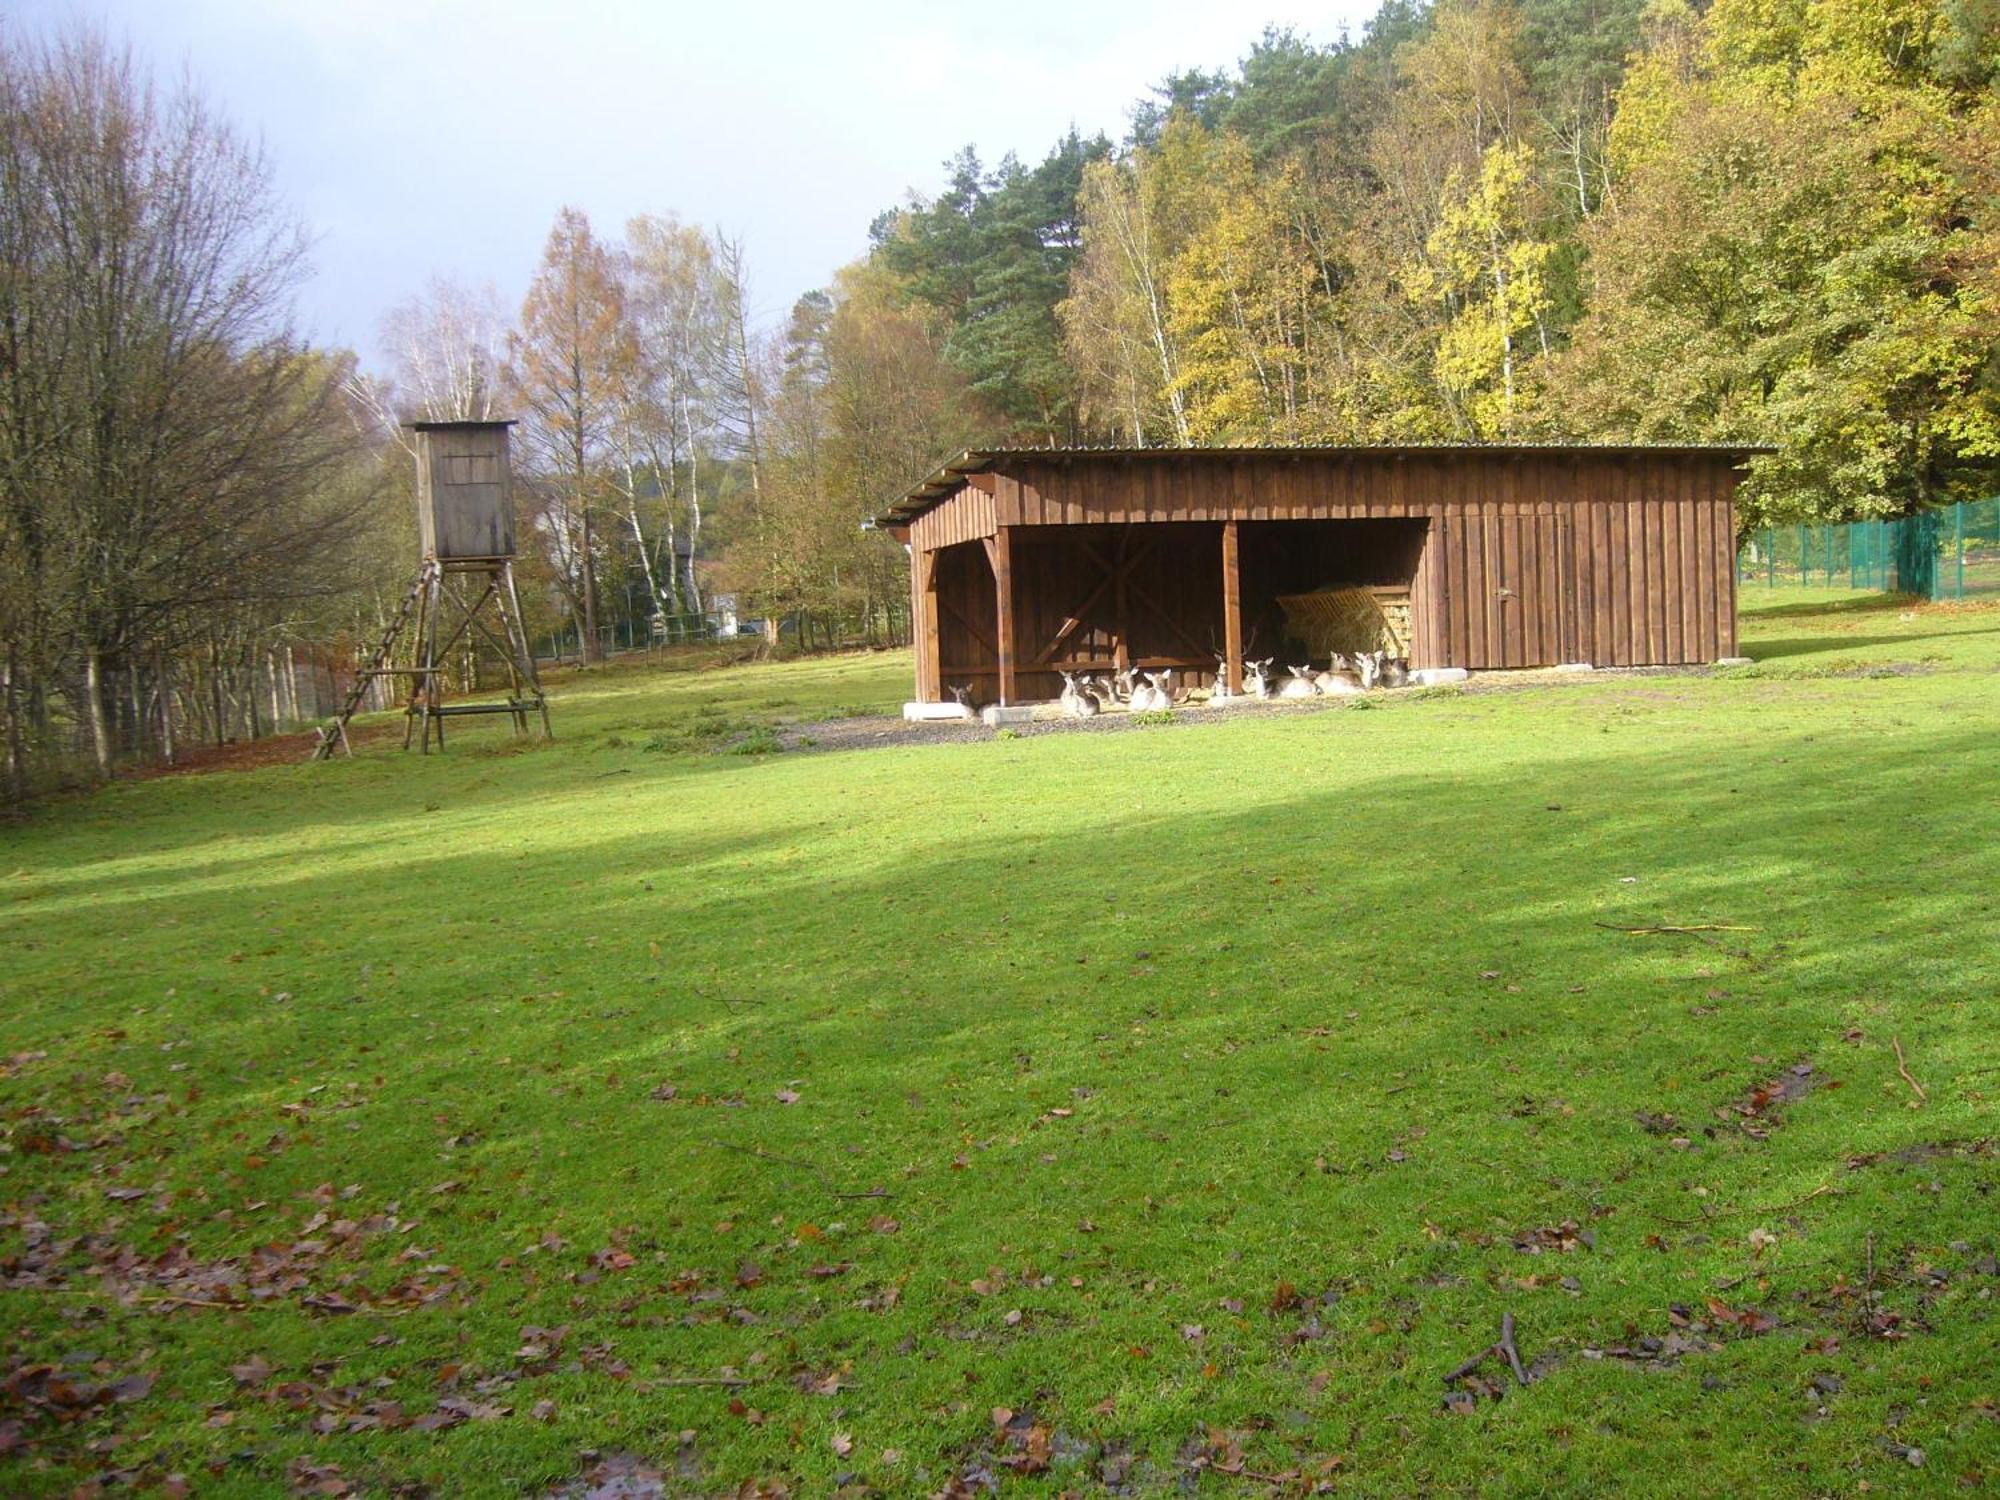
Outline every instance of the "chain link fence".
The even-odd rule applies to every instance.
[[[1938,601],[2000,596],[2000,497],[1884,520],[1768,528],[1748,536],[1738,553],[1738,588],[1820,588],[1909,593]]]

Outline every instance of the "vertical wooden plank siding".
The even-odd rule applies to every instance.
[[[1600,484],[1592,484],[1589,502],[1582,506],[1578,520],[1583,533],[1578,542],[1582,589],[1582,625],[1580,630],[1579,659],[1595,663],[1604,661],[1608,636],[1608,577],[1606,563],[1607,504]]]
[[[1679,464],[1677,488],[1682,560],[1679,578],[1670,585],[1680,612],[1684,661],[1712,661],[1713,651],[1703,639],[1703,621],[1712,619],[1712,592],[1704,592],[1703,579],[1706,574],[1700,534],[1701,506],[1697,498],[1702,479],[1692,464]]]
[[[912,570],[915,587],[912,616],[915,623],[918,657],[918,699],[935,703],[944,699],[940,637],[937,553],[927,550],[912,555]]]
[[[1664,465],[1659,468],[1661,533],[1659,538],[1660,556],[1660,579],[1663,586],[1666,580],[1680,581],[1683,561],[1680,520],[1682,510],[1679,465]],[[1684,619],[1677,590],[1658,593],[1661,630],[1660,647],[1663,660],[1684,660]]]
[[[924,619],[925,580],[927,571],[934,571],[934,553],[912,550],[909,555],[909,598],[912,626],[912,646],[915,659],[915,698],[926,702],[930,678],[928,662],[935,645],[928,640]]]
[[[1722,616],[1722,629],[1718,647],[1718,657],[1735,656],[1739,651],[1739,623],[1735,565],[1736,553],[1735,521],[1731,493],[1734,485],[1725,480],[1717,483],[1723,494],[1713,503],[1713,522],[1716,538],[1719,592],[1725,606]]]
[[[1492,507],[1488,514],[1467,518],[1468,557],[1477,559],[1469,568],[1468,587],[1474,607],[1468,610],[1471,641],[1471,660],[1492,663],[1505,659],[1501,647],[1501,623],[1498,617],[1498,551],[1495,527],[1498,517],[1498,502],[1490,502]]]
[[[1437,540],[1438,532],[1437,521],[1431,520],[1421,544],[1411,590],[1411,640],[1407,643],[1412,666],[1419,668],[1436,665],[1439,657],[1436,641],[1437,611],[1437,593],[1433,582],[1438,551]]]
[[[1661,591],[1665,575],[1666,497],[1671,478],[1670,470],[1658,465],[1648,465],[1646,513],[1646,534],[1643,559],[1645,567],[1643,592],[1634,605],[1642,612],[1646,624],[1647,662],[1668,660],[1666,636],[1667,602]]]
[[[933,550],[990,536],[995,528],[995,496],[968,483],[931,509],[916,518],[910,529],[910,544],[913,550]],[[996,484],[1012,483],[1003,479]]]
[[[1243,652],[1239,552],[1239,523],[1232,518],[1221,525],[1226,688],[1230,694],[1241,694],[1243,690]]]
[[[1688,570],[1688,581],[1695,585],[1682,594],[1682,607],[1688,614],[1692,659],[1702,663],[1716,661],[1716,566],[1708,532],[1707,477],[1689,464],[1681,491],[1688,529],[1688,546],[1694,555],[1694,561]]]
[[[1633,478],[1628,465],[1617,464],[1610,476],[1612,498],[1606,513],[1605,553],[1609,563],[1607,598],[1608,625],[1607,654],[1600,661],[1606,665],[1630,665],[1634,660],[1631,637],[1630,562],[1630,520],[1633,510]]]

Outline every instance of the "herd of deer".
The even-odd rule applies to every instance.
[[[1407,686],[1411,679],[1408,660],[1379,651],[1349,656],[1335,652],[1327,670],[1315,670],[1309,665],[1293,665],[1284,676],[1273,672],[1275,657],[1243,662],[1243,693],[1232,694],[1227,691],[1228,662],[1219,658],[1209,703],[1255,700],[1295,700],[1362,693],[1375,687],[1392,688]],[[1149,672],[1128,668],[1108,677],[1059,670],[1064,685],[1058,703],[1066,717],[1090,718],[1113,708],[1135,713],[1169,709],[1188,700],[1187,692],[1175,693],[1172,671]],[[950,691],[968,719],[977,716],[969,684],[950,686]]]

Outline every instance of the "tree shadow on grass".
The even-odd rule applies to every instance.
[[[1927,602],[1919,596],[1885,592],[1856,597],[1810,601],[1780,605],[1762,605],[1746,594],[1739,595],[1739,612],[1746,622],[1765,619],[1875,613],[1893,610],[1900,611],[1921,607]]]
[[[1247,1323],[1227,1381],[1202,1378],[1186,1319],[1234,1342],[1217,1300],[1333,1286],[1341,1400],[1422,1398],[1503,1296],[1527,1305],[1538,1342],[1573,1347],[1705,1287],[1709,1263],[1636,1254],[1660,1213],[1695,1214],[1685,1183],[1753,1205],[1810,1193],[1851,1151],[1893,1148],[1950,1128],[1952,1061],[1976,1034],[1995,853],[1983,731],[1929,736],[1922,756],[1864,733],[1771,735],[1748,751],[1524,736],[1480,764],[1455,755],[1456,706],[1408,720],[1330,714],[1133,743],[1069,739],[772,762],[729,791],[802,812],[745,838],[707,827],[713,869],[659,870],[700,819],[569,821],[538,854],[412,846],[395,863],[280,866],[244,885],[246,908],[311,912],[324,934],[311,954],[204,958],[183,978],[175,1053],[135,1044],[117,1094],[201,1088],[181,1113],[123,1120],[121,1149],[228,1205],[255,1195],[297,1222],[321,1182],[418,1205],[426,1252],[464,1267],[479,1294],[396,1325],[411,1346],[504,1365],[521,1323],[576,1319],[646,1372],[738,1367],[781,1327],[789,1364],[863,1367],[860,1400],[986,1409],[1025,1390],[1081,1414],[1110,1387],[1093,1351],[1146,1346],[1167,1428],[1300,1397],[1263,1321]],[[170,885],[126,898],[87,1013],[18,1017],[13,1045],[52,1053],[0,1085],[9,1106],[95,1087],[102,1020],[157,983],[148,939],[183,903]],[[1812,1093],[1768,1148],[1734,1131],[1683,1156],[1631,1119],[1670,1106],[1700,1125],[1767,1073],[1804,1056],[1860,1086]],[[1576,1257],[1591,1302],[1523,1294],[1485,1274],[1522,1265],[1495,1228],[1558,1222],[1604,1206],[1605,1261]],[[1885,1098],[1840,1036],[1855,1003],[1883,1002],[1940,1102],[1928,1116]],[[103,1207],[104,1154],[16,1158],[12,1186],[60,1217]],[[707,1267],[762,1326],[686,1320],[655,1267]],[[986,1305],[966,1283],[1027,1259],[1088,1283],[1071,1305],[1026,1286]],[[371,1320],[308,1323],[299,1341],[366,1367]],[[866,1225],[878,1187],[902,1230],[785,1247],[786,1226]],[[840,835],[813,822],[837,778],[881,813]],[[624,1234],[643,1268],[587,1284],[564,1275]],[[270,1230],[202,1216],[171,1226],[203,1250]],[[1598,926],[1699,921],[1746,925],[1750,933],[1639,936]],[[405,975],[353,1000],[336,974],[365,959]],[[221,1339],[189,1356],[183,1379],[229,1388]],[[382,1463],[435,1466],[439,1444],[383,1436]],[[894,1314],[860,1313],[853,1300],[883,1284],[907,1296]],[[1389,1320],[1428,1320],[1405,1373]],[[554,1223],[570,1251],[513,1264]],[[326,1080],[359,1080],[355,1107],[309,1092]],[[470,906],[502,919],[490,929],[442,920]],[[613,1310],[641,1293],[658,1331]],[[921,1440],[945,1442],[956,1419],[925,1416]],[[245,998],[256,984],[297,992],[287,1004]],[[1001,1307],[1027,1305],[1019,1332],[1002,1332]],[[1892,1245],[1904,1221],[1882,1218],[1868,1232]],[[827,1260],[838,1292],[800,1269]]]
[[[1533,748],[1510,764],[1476,770],[1412,758],[1236,810],[1108,813],[1069,825],[1024,817],[983,837],[937,838],[917,816],[899,820],[910,853],[850,871],[777,850],[793,836],[568,824],[557,847],[455,854],[412,840],[407,857],[354,870],[306,860],[243,861],[213,898],[323,931],[310,960],[278,951],[187,975],[182,989],[287,990],[307,1008],[338,998],[337,1011],[223,1007],[203,1024],[203,1046],[279,1060],[309,1028],[330,1026],[336,1046],[379,1040],[375,1002],[348,1004],[346,968],[393,954],[465,998],[559,989],[577,1006],[622,1005],[643,1022],[610,1035],[567,1030],[559,1008],[513,1015],[518,1047],[557,1046],[579,1067],[654,1056],[659,1036],[688,1024],[784,1036],[786,1046],[874,1056],[885,1074],[930,1068],[939,1049],[989,1061],[1006,1055],[1027,1013],[1087,1027],[1099,999],[1228,993],[1212,1013],[1225,1026],[1250,1020],[1245,994],[1290,1010],[1364,978],[1409,1010],[1380,1063],[1418,1054],[1441,1029],[1463,1033],[1467,1006],[1492,1008],[1494,966],[1545,987],[1572,972],[1644,984],[1662,950],[1604,933],[1594,920],[1747,922],[1760,932],[1712,951],[1673,946],[1759,984],[1886,986],[1937,966],[1942,932],[1971,930],[1980,886],[1945,874],[1993,861],[1986,819],[1930,816],[1926,808],[1986,806],[1982,733],[1935,737],[1922,760],[1858,735],[1816,745],[1812,781],[1796,781],[1796,736],[1772,740],[1755,761],[1701,762],[1673,749],[1581,755]],[[16,932],[110,920],[135,935],[185,915],[189,881],[82,876],[65,913],[17,912]],[[919,799],[942,810],[953,802],[952,772],[991,750],[975,745],[882,767],[882,794],[908,788],[910,772],[938,777]],[[806,808],[825,761],[770,764],[759,794]],[[1343,724],[1334,716],[1298,722],[1297,737],[1261,743],[1275,762],[1337,748]],[[1579,1000],[1543,994],[1531,1028],[1562,1022],[1602,1038],[1596,993]],[[1214,774],[1199,745],[1163,738],[1152,775]],[[435,1076],[476,1079],[476,1065],[442,1048]],[[117,992],[131,943],[96,978],[98,992]],[[492,916],[477,942],[440,930]],[[1866,919],[1834,917],[1863,885]],[[1062,774],[1092,775],[1081,740]],[[1450,734],[1448,725],[1411,723],[1412,735]]]
[[[2000,626],[1982,630],[1957,630],[1902,634],[1890,636],[1846,635],[1757,638],[1742,643],[1742,651],[1754,660],[1761,661],[1819,654],[1833,655],[1881,647],[1899,648],[1913,647],[1922,642],[1968,640],[1985,635],[2000,634]]]

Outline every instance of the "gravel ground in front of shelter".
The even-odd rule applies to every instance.
[[[1706,675],[1713,667],[1599,668],[1588,672],[1542,669],[1478,672],[1461,682],[1426,688],[1379,689],[1365,694],[1294,701],[1247,699],[1217,707],[1200,698],[1176,706],[1169,718],[1133,714],[1121,708],[1086,718],[1054,716],[996,729],[977,721],[910,721],[890,716],[862,716],[780,725],[777,732],[784,750],[828,751],[987,741],[1009,733],[1015,739],[1065,733],[1103,733],[1213,725],[1243,716],[1306,714],[1352,709],[1356,703],[1383,704],[1436,692],[1482,694],[1619,679]]]

